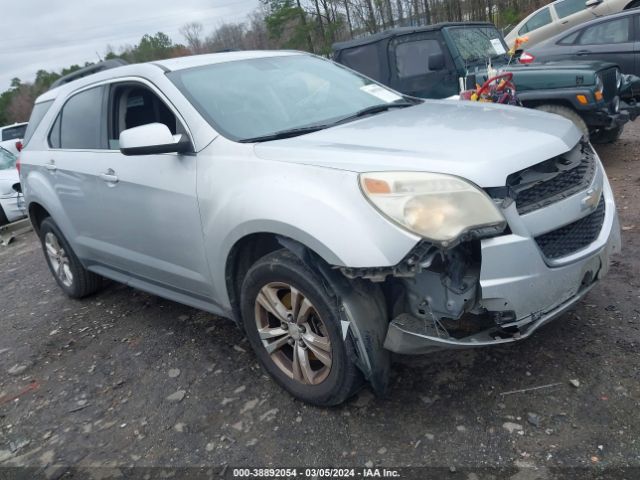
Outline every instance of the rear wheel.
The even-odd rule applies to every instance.
[[[616,142],[622,134],[624,130],[624,126],[619,126],[612,129],[606,130],[599,130],[591,135],[591,139],[592,143],[599,144],[607,144]]]
[[[43,249],[48,266],[60,288],[71,298],[81,298],[96,292],[102,285],[102,278],[84,268],[57,226],[50,217],[41,222],[39,230]]]
[[[559,115],[573,122],[574,124],[581,132],[586,138],[589,138],[589,130],[584,120],[580,116],[577,112],[570,108],[561,105],[547,104],[538,106],[534,109],[538,110]]]
[[[321,278],[297,257],[287,250],[279,250],[260,259],[249,270],[243,282],[241,296],[242,318],[247,336],[260,362],[277,383],[294,396],[306,402],[322,406],[335,405],[341,403],[355,393],[362,384],[362,375],[354,364],[355,354],[353,344],[343,339],[338,308],[335,297],[327,288]]]

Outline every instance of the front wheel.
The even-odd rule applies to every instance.
[[[71,298],[82,298],[99,290],[102,285],[102,278],[84,268],[57,226],[51,218],[46,218],[41,224],[39,229],[43,251],[49,268],[60,288]]]
[[[559,115],[571,121],[578,128],[585,138],[589,139],[589,130],[587,124],[575,110],[565,106],[552,104],[545,104],[535,107],[536,110],[542,111]]]
[[[595,132],[591,135],[591,139],[592,143],[597,144],[608,144],[616,142],[622,134],[624,130],[624,126],[619,126],[612,129],[606,130],[602,129]]]
[[[354,362],[356,357],[352,343],[343,339],[339,311],[335,296],[327,288],[320,277],[291,252],[283,249],[267,255],[256,262],[247,273],[242,285],[241,304],[243,324],[248,338],[261,364],[278,384],[294,396],[306,402],[321,406],[329,406],[341,403],[355,393],[362,384],[362,376]]]

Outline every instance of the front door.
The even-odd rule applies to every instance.
[[[392,40],[389,44],[389,58],[391,85],[397,90],[403,93],[424,98],[445,98],[457,94],[459,89],[454,69],[453,62],[447,52],[446,46],[438,32],[427,32],[418,34],[400,36]],[[430,56],[438,54],[442,55],[445,63],[438,69],[433,69],[429,61]]]
[[[635,66],[635,44],[633,36],[633,28],[632,15],[600,22],[585,28],[579,36],[575,45],[575,59],[608,61],[619,65],[623,73],[633,73]]]
[[[209,273],[205,256],[196,190],[196,156],[188,154],[161,154],[126,156],[119,151],[118,139],[123,130],[151,123],[164,123],[174,133],[188,134],[184,124],[176,115],[167,102],[151,85],[128,82],[111,85],[108,106],[109,146],[111,150],[110,160],[100,177],[100,189],[104,207],[108,212],[102,232],[102,237],[108,247],[109,265],[142,281],[208,301],[211,297]]]

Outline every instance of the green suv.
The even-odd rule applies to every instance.
[[[512,57],[502,36],[493,24],[484,22],[467,23],[445,23],[422,27],[407,27],[393,29],[364,38],[333,44],[334,60],[408,95],[425,98],[448,98],[487,80],[490,72],[511,72],[517,89],[517,97],[523,106],[558,114],[570,119],[586,135],[590,135],[593,141],[608,142],[615,141],[621,134],[625,123],[638,115],[637,107],[621,102],[619,93],[624,79],[617,65],[601,62],[556,62],[532,65],[519,62],[516,55]]]

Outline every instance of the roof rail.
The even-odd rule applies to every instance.
[[[63,76],[51,84],[49,90],[53,89],[81,78],[106,70],[115,68],[129,64],[125,60],[116,58],[104,61],[82,68],[67,75]]]

